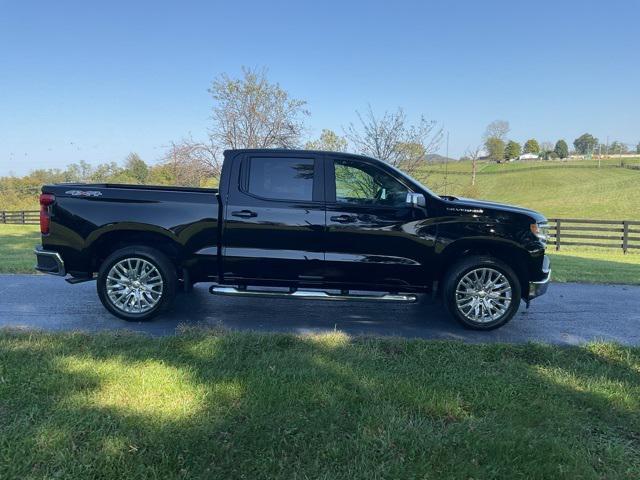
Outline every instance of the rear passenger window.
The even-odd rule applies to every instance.
[[[254,157],[250,159],[249,168],[248,192],[257,196],[270,199],[289,200],[312,201],[313,195],[314,159],[297,158]]]

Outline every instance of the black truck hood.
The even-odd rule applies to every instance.
[[[501,212],[529,217],[535,222],[540,223],[547,221],[546,217],[537,211],[517,206],[487,201],[466,198],[450,197],[442,197],[445,201],[445,208],[453,212],[454,211],[461,213],[481,213],[490,214],[493,212],[497,213]]]

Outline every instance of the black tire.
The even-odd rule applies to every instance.
[[[178,282],[176,268],[165,254],[153,248],[145,246],[131,246],[117,250],[107,257],[99,269],[97,280],[97,293],[104,307],[112,314],[127,321],[148,321],[163,311],[170,307],[175,297]],[[121,261],[128,259],[142,259],[154,266],[162,279],[162,292],[159,299],[152,308],[140,313],[127,312],[116,306],[109,297],[107,291],[107,276],[114,265]]]
[[[488,256],[474,256],[464,258],[452,266],[447,272],[443,281],[442,295],[445,307],[449,314],[466,328],[477,330],[491,330],[501,327],[511,320],[518,310],[521,298],[521,286],[517,275],[507,264],[495,258]],[[458,305],[458,297],[456,290],[458,285],[465,275],[479,268],[487,268],[501,273],[509,283],[511,290],[511,300],[504,313],[489,321],[475,321],[467,317]]]

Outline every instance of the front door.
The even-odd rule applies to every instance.
[[[312,155],[275,152],[271,153],[247,153],[240,162],[235,162],[232,178],[239,178],[238,185],[229,185],[229,197],[224,210],[224,228],[222,236],[223,272],[225,282],[258,280],[279,282],[277,280],[313,282],[322,280],[325,217],[324,194],[322,186],[322,159]]]
[[[432,255],[434,235],[429,235],[431,228],[426,221],[427,209],[407,204],[407,193],[413,190],[398,176],[393,172],[365,159],[334,158],[327,162],[326,174],[327,194],[327,205],[326,278],[331,282],[370,287],[374,284],[386,289],[428,285],[428,279],[425,273]]]

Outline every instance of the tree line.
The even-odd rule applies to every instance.
[[[484,146],[485,158],[498,162],[516,159],[525,154],[532,154],[544,160],[568,158],[572,154],[587,156],[596,154],[603,155],[623,154],[630,153],[630,149],[624,142],[614,141],[610,144],[603,144],[595,137],[587,132],[573,141],[574,150],[570,151],[567,143],[564,139],[560,139],[554,143],[548,142],[539,143],[534,137],[525,141],[523,145],[514,140],[506,138],[510,130],[509,122],[502,120],[495,120],[488,125],[483,136],[483,145],[474,151],[468,151],[464,158],[473,160],[474,152],[477,157],[479,150]],[[640,154],[640,141],[635,148],[636,153]]]

